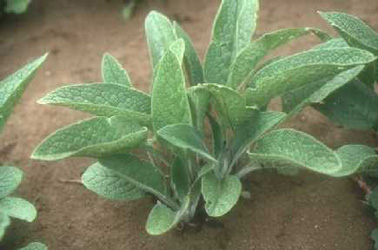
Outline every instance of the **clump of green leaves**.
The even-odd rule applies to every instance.
[[[277,129],[277,126],[309,104],[319,102],[360,73],[366,66],[377,59],[372,53],[358,48],[330,48],[326,50],[310,50],[286,57],[273,59],[261,65],[262,59],[273,50],[299,37],[314,34],[323,41],[333,39],[328,34],[313,28],[279,30],[251,40],[255,30],[259,5],[257,0],[223,0],[214,23],[211,41],[203,65],[198,56],[187,33],[175,22],[156,12],[152,12],[146,17],[145,26],[153,74],[150,94],[143,93],[133,86],[128,74],[112,56],[104,54],[102,67],[103,83],[89,84],[78,84],[59,88],[41,99],[38,103],[57,105],[91,113],[96,117],[62,128],[45,139],[32,154],[32,158],[51,161],[72,157],[91,157],[98,160],[83,173],[82,182],[87,188],[104,197],[115,200],[135,200],[151,194],[158,199],[148,218],[146,228],[151,235],[163,234],[180,223],[190,222],[200,210],[205,210],[209,217],[219,217],[229,212],[239,200],[243,189],[241,179],[249,173],[264,168],[273,168],[285,173],[301,168],[336,177],[350,174],[355,170],[343,164],[338,151],[334,151],[308,134],[290,129]],[[268,110],[268,105],[272,98],[284,96],[294,91],[311,88],[303,98],[284,98],[292,110],[286,113]]]
[[[10,196],[20,184],[23,176],[22,171],[17,168],[10,166],[0,166],[0,240],[2,239],[8,226],[9,226],[11,221],[10,218],[18,219],[30,222],[34,221],[37,215],[37,212],[34,206],[29,202],[21,198]],[[2,130],[14,107],[18,102],[27,86],[33,78],[38,69],[46,59],[47,55],[45,55],[28,64],[16,72],[0,82],[0,130]],[[40,243],[32,243],[21,249],[25,250],[47,250],[47,247]]]

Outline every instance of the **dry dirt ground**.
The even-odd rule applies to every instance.
[[[121,0],[34,0],[29,12],[19,17],[12,17],[0,23],[0,78],[5,77],[29,60],[49,51],[51,56],[28,89],[10,120],[0,140],[0,162],[11,163],[21,167],[25,172],[25,179],[17,194],[31,200],[39,210],[39,218],[32,224],[16,222],[9,231],[6,241],[0,248],[11,250],[33,240],[41,240],[54,250],[141,250],[205,250],[209,249],[250,250],[366,250],[371,248],[369,233],[376,224],[362,202],[363,194],[351,179],[334,179],[310,173],[303,173],[295,177],[288,177],[266,172],[255,174],[247,182],[251,200],[242,200],[235,209],[222,219],[223,227],[204,226],[201,230],[175,231],[159,237],[150,237],[143,228],[149,211],[153,204],[149,199],[129,203],[107,201],[84,189],[81,185],[63,182],[66,180],[79,179],[82,172],[92,161],[87,159],[76,159],[50,163],[31,161],[29,157],[33,149],[45,136],[60,127],[87,116],[81,113],[61,108],[47,107],[36,104],[36,100],[57,87],[70,83],[100,82],[100,63],[103,52],[109,52],[118,58],[130,73],[135,85],[146,92],[149,88],[150,69],[143,28],[143,19],[151,8],[157,9],[179,21],[192,37],[200,54],[204,56],[211,33],[211,24],[220,0],[168,0],[164,2],[156,0],[144,1],[137,9],[133,18],[126,22],[120,16]],[[339,10],[357,15],[378,29],[378,0],[262,0],[257,36],[279,28],[313,26],[330,30],[317,14],[315,10]],[[375,135],[335,127],[315,111],[308,109],[286,125],[311,133],[331,147],[338,147],[346,143],[363,143],[375,146]],[[315,43],[315,38],[306,38],[289,45],[277,54],[286,54],[307,48]]]

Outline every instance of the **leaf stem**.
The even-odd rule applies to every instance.
[[[250,164],[242,168],[239,172],[234,175],[239,178],[240,178],[240,179],[244,177],[250,173],[252,172],[263,168],[261,165],[253,164],[254,163]]]

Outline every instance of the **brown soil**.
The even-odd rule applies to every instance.
[[[39,218],[32,224],[16,222],[9,232],[6,240],[0,249],[13,249],[33,240],[43,240],[51,249],[64,250],[144,249],[165,250],[187,249],[294,250],[363,250],[372,248],[369,235],[375,223],[363,203],[363,194],[354,182],[347,178],[335,179],[304,172],[295,177],[287,177],[267,172],[255,174],[246,182],[251,194],[251,200],[242,200],[235,209],[222,219],[223,227],[204,226],[201,230],[175,231],[159,237],[150,237],[143,228],[149,211],[153,205],[150,199],[133,202],[113,202],[102,199],[77,184],[64,181],[79,179],[82,172],[92,161],[85,159],[75,159],[52,163],[37,162],[28,160],[32,150],[43,138],[56,129],[86,116],[81,113],[65,109],[37,105],[36,100],[57,87],[70,83],[95,82],[100,80],[100,63],[102,54],[107,51],[118,57],[132,76],[134,84],[144,91],[149,90],[150,69],[143,28],[143,20],[149,9],[155,8],[180,21],[191,36],[201,55],[205,53],[210,36],[212,20],[219,4],[218,0],[191,0],[144,1],[138,8],[132,20],[126,22],[120,17],[121,1],[89,0],[69,0],[61,1],[35,0],[27,14],[11,18],[0,24],[0,78],[5,77],[29,60],[50,50],[49,59],[16,108],[1,138],[0,145],[0,162],[10,162],[21,167],[26,173],[18,194],[32,201],[39,210]],[[329,29],[317,14],[315,10],[339,10],[358,15],[378,29],[378,0],[264,0],[261,4],[260,20],[257,35],[280,28],[311,26]],[[331,147],[337,147],[346,143],[375,144],[374,135],[368,132],[358,132],[335,127],[315,111],[308,109],[286,125],[311,133]],[[307,48],[315,42],[315,38],[305,38],[288,46],[278,53],[285,54]]]

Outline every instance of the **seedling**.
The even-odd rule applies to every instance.
[[[176,23],[154,11],[147,16],[145,24],[153,74],[150,94],[143,93],[133,86],[128,74],[114,58],[107,53],[103,58],[102,69],[103,83],[71,85],[59,88],[41,99],[38,103],[57,105],[91,113],[94,117],[60,129],[45,139],[36,149],[32,155],[34,159],[53,161],[71,157],[91,157],[98,160],[83,173],[82,182],[87,188],[104,197],[115,200],[136,200],[151,194],[158,199],[148,218],[146,228],[149,234],[156,235],[165,233],[180,223],[190,222],[201,210],[205,210],[208,216],[219,217],[229,212],[236,204],[242,192],[241,178],[254,171],[264,168],[275,168],[282,172],[293,171],[300,167],[331,176],[342,176],[350,174],[351,170],[343,166],[338,154],[308,134],[290,129],[276,129],[276,127],[305,106],[324,98],[351,79],[376,58],[371,52],[356,48],[335,48],[327,50],[312,50],[267,62],[261,66],[261,60],[274,49],[304,35],[314,34],[324,41],[332,38],[328,34],[313,28],[279,30],[250,41],[257,24],[258,0],[223,0],[215,20],[210,45],[202,65],[187,33]],[[293,103],[293,112],[287,113],[266,110],[271,98],[282,96],[291,91],[312,86],[312,94]],[[316,85],[321,81],[329,82],[327,87]]]
[[[10,218],[14,218],[30,222],[34,221],[37,215],[37,212],[33,204],[21,198],[10,196],[20,184],[22,179],[23,174],[22,171],[17,168],[10,166],[0,166],[0,240],[2,239],[8,226],[10,225]],[[38,69],[46,59],[47,55],[45,55],[28,64],[7,78],[0,82],[0,130],[3,128],[14,107],[18,102],[27,86],[34,76]],[[46,246],[40,243],[32,243],[25,247],[21,250],[47,250]]]

